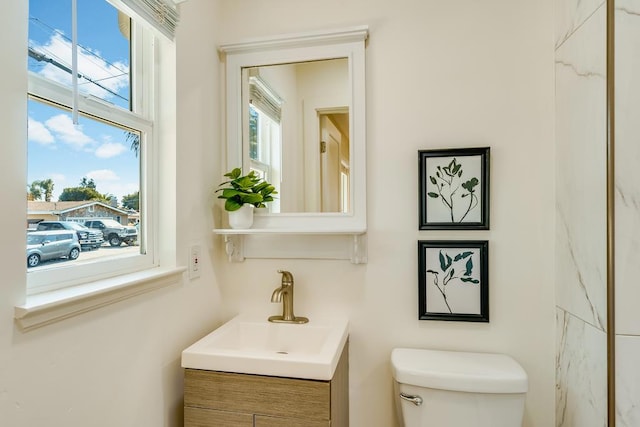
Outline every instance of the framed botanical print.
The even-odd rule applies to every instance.
[[[489,322],[488,241],[443,241],[418,241],[419,289],[419,320],[448,320],[478,322]]]
[[[489,169],[490,147],[474,148],[433,150],[419,150],[419,230],[450,229],[489,229]]]

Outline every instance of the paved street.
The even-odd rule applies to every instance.
[[[102,247],[97,250],[82,250],[80,256],[77,261],[87,260],[109,256],[128,254],[131,254],[139,252],[140,248],[139,246],[128,246],[125,244],[119,247],[113,247],[105,243]]]
[[[128,246],[124,244],[119,247],[112,247],[105,243],[102,247],[96,250],[82,250],[77,260],[69,260],[65,258],[47,261],[42,261],[39,266],[32,268],[28,268],[28,271],[44,270],[52,267],[64,265],[68,263],[73,263],[75,264],[106,257],[117,256],[139,253],[140,247],[138,246]]]

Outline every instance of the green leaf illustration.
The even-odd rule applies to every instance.
[[[461,253],[455,256],[454,261],[458,261],[462,259],[464,259],[473,254],[474,253],[470,251],[466,251],[466,252]]]
[[[461,170],[462,165],[460,164],[456,164],[456,159],[454,158],[453,162],[454,166],[452,170],[452,172],[454,175],[462,171]]]
[[[428,196],[432,198],[437,198],[440,196],[437,193],[433,192],[428,192]]]
[[[462,187],[471,193],[472,193],[476,190],[473,188],[479,184],[478,178],[474,177],[462,184]]]
[[[431,183],[435,185],[436,183],[436,179],[432,176],[428,177],[430,178]]]
[[[465,273],[463,274],[466,276],[470,276],[472,272],[473,266],[472,258],[469,258],[465,265],[466,269]]]
[[[442,271],[444,272],[447,268],[445,258],[441,250],[439,253],[439,258],[441,270]]]
[[[479,280],[471,278],[472,277],[463,277],[459,279],[463,282],[465,282],[477,284],[479,283]]]

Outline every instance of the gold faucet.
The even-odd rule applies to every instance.
[[[278,273],[282,273],[282,279],[281,286],[273,291],[271,298],[271,302],[276,303],[283,302],[283,314],[280,316],[270,316],[267,321],[278,323],[294,323],[299,324],[306,323],[310,320],[305,317],[295,317],[293,309],[293,296],[294,282],[292,274],[288,271],[278,270]]]

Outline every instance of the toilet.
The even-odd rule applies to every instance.
[[[505,354],[459,352],[422,349],[394,348],[391,355],[391,362],[394,381],[394,391],[397,413],[401,426],[406,427],[522,427],[525,398],[528,387],[528,379],[525,371],[515,360]]]

